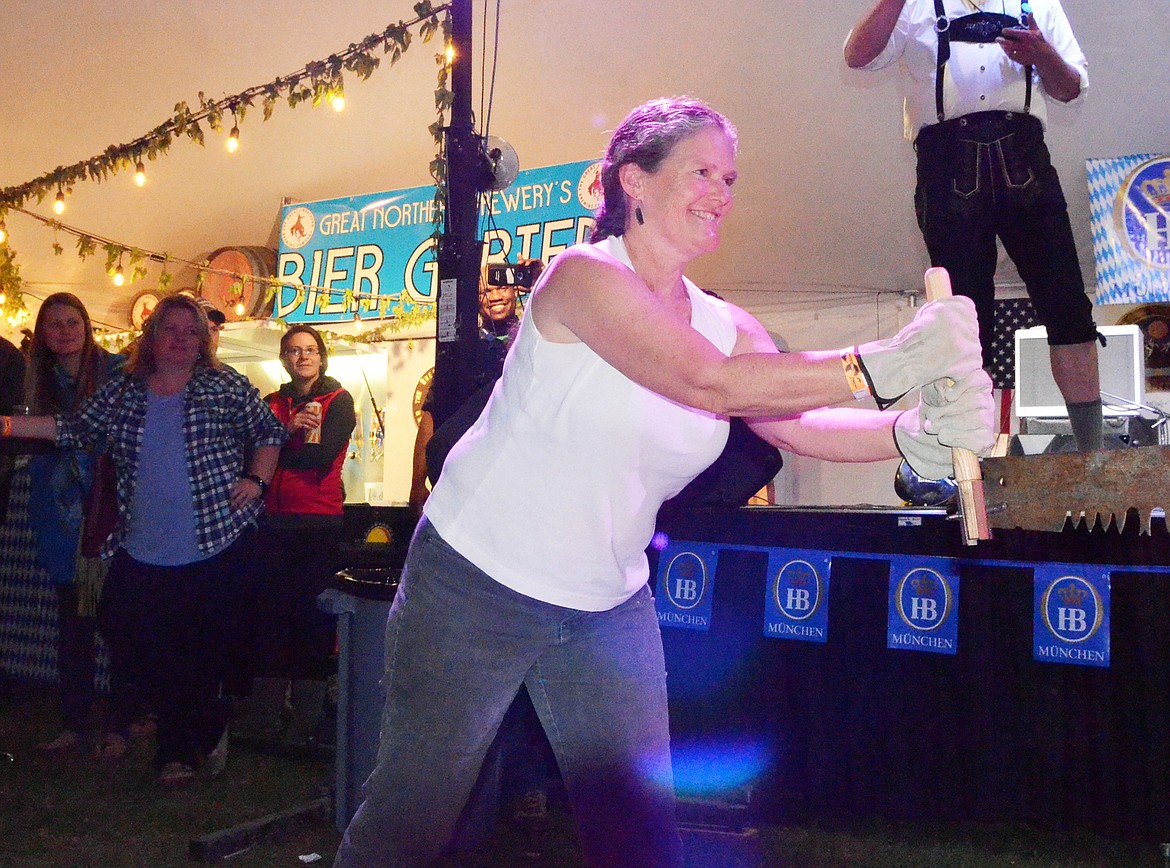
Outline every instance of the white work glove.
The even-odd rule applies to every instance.
[[[926,303],[918,312],[912,321],[892,338],[874,341],[857,346],[856,353],[867,382],[880,407],[884,408],[914,389],[943,378],[959,381],[981,368],[981,348],[974,304],[967,297],[955,296]]]
[[[978,455],[986,455],[994,446],[996,439],[995,410],[990,377],[982,370],[978,370],[964,379],[953,383],[944,379],[925,385],[921,392],[918,407],[900,414],[894,425],[894,437],[898,450],[919,477],[929,480],[939,480],[953,475],[951,447],[967,448]]]

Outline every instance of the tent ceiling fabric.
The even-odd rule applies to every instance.
[[[739,125],[741,180],[721,251],[694,264],[695,280],[718,291],[829,293],[918,288],[926,260],[911,212],[912,153],[901,137],[900,107],[892,72],[863,76],[846,70],[839,54],[846,32],[868,3],[746,2],[714,6],[705,0],[504,0],[490,132],[508,139],[526,168],[597,157],[610,131],[632,106],[648,97],[685,93],[709,100]],[[294,8],[257,0],[158,3],[8,0],[0,40],[0,67],[5,83],[0,130],[0,186],[15,185],[136,138],[171,116],[180,99],[195,105],[199,90],[216,99],[277,78],[413,15],[410,2],[373,5],[352,0]],[[346,75],[346,112],[280,105],[266,124],[255,107],[241,126],[241,150],[229,157],[220,135],[208,134],[206,148],[178,140],[165,157],[147,164],[148,185],[135,188],[131,172],[76,187],[63,222],[131,246],[197,259],[222,246],[272,244],[281,199],[311,200],[428,184],[437,44],[415,41],[397,65],[384,64],[366,83]],[[1156,61],[1170,42],[1170,17],[1165,0],[1066,0],[1064,4],[1090,61],[1091,89],[1082,106],[1052,110],[1050,144],[1065,183],[1089,284],[1093,279],[1084,159],[1168,149],[1170,65]],[[64,256],[52,255],[52,231],[17,214],[7,223],[30,294],[74,290],[92,306],[96,320],[122,326],[130,297],[149,283],[114,289],[103,272],[103,257],[77,260],[72,236],[61,235]],[[476,2],[475,108],[480,113],[483,2]],[[29,206],[48,216],[51,201]]]

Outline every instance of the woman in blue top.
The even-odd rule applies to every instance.
[[[53,739],[39,746],[46,751],[62,751],[79,747],[90,725],[94,701],[96,602],[105,571],[102,562],[78,554],[84,502],[92,484],[96,448],[86,449],[58,449],[30,458],[29,522],[35,533],[37,561],[55,585],[58,603],[58,667],[64,729]],[[26,401],[34,414],[54,414],[74,411],[121,366],[124,357],[107,352],[95,343],[88,311],[76,296],[64,292],[51,295],[40,306],[30,344],[26,383]],[[125,752],[125,732],[99,735],[95,748],[98,756],[116,757]]]
[[[51,440],[68,449],[105,443],[117,476],[118,521],[102,547],[102,556],[111,559],[98,610],[100,629],[111,650],[111,668],[132,683],[158,715],[156,760],[160,785],[177,786],[190,782],[200,762],[212,776],[222,771],[226,754],[227,710],[220,697],[220,684],[226,673],[228,651],[242,626],[241,607],[251,568],[251,546],[266,487],[288,434],[246,378],[218,362],[213,352],[207,315],[195,300],[179,294],[165,297],[150,316],[123,373],[114,377],[72,413],[0,419],[0,433]]]

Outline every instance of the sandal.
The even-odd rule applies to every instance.
[[[125,756],[128,747],[126,738],[117,732],[109,732],[104,735],[94,750],[94,758],[100,760],[117,760]]]
[[[164,765],[157,779],[157,783],[164,788],[178,788],[190,784],[194,779],[194,771],[192,767],[181,762],[171,761]]]

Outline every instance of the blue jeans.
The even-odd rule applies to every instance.
[[[657,621],[648,587],[613,610],[597,613],[556,607],[511,591],[487,576],[450,547],[424,518],[416,532],[387,625],[384,687],[387,694],[377,766],[365,785],[365,799],[347,829],[335,862],[339,866],[425,866],[441,854],[471,790],[489,746],[520,685],[525,683],[553,749],[569,795],[584,855],[590,864],[601,866],[682,866],[682,849],[675,820],[663,652]]]

